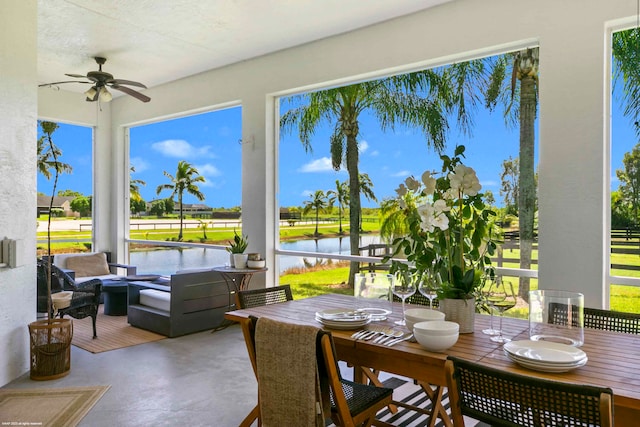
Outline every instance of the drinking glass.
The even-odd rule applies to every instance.
[[[413,279],[414,279],[413,275],[409,273],[405,273],[401,272],[396,279],[392,285],[392,293],[401,299],[402,303],[402,320],[396,321],[395,324],[402,326],[406,326],[405,311],[405,302],[407,298],[413,295],[416,291],[416,286]]]
[[[496,284],[500,282],[501,278],[496,276],[494,280],[489,280],[488,286],[483,287],[481,291],[484,298],[489,308],[490,316],[490,323],[489,328],[481,330],[483,333],[492,336],[499,335],[500,331],[493,327],[493,323],[495,307],[495,302],[503,300],[506,295],[491,294],[496,286]]]
[[[496,299],[493,304],[500,314],[499,331],[498,335],[492,336],[491,340],[495,342],[504,343],[509,342],[512,340],[503,336],[502,329],[502,321],[504,312],[516,305],[516,297],[511,282],[507,282],[501,281],[498,283],[497,281],[492,294]]]
[[[440,287],[439,281],[435,279],[437,278],[437,273],[429,271],[426,271],[423,277],[419,282],[418,291],[427,298],[429,299],[429,305],[430,309],[433,309],[433,301],[437,296],[437,292]]]

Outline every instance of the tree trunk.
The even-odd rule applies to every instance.
[[[359,251],[360,233],[360,214],[361,206],[358,163],[359,165],[359,156],[357,142],[358,126],[357,122],[351,124],[351,128],[349,133],[347,133],[347,146],[346,150],[347,168],[349,175],[350,207],[349,215],[350,223],[350,255],[360,255]],[[359,262],[353,260],[350,264],[349,279],[348,283],[352,289],[354,286],[356,273],[359,271]]]
[[[180,220],[180,228],[179,232],[178,241],[182,241],[183,237],[183,210],[182,197],[182,193],[179,193],[179,200],[180,208],[179,212]]]
[[[530,73],[521,77],[520,84],[520,143],[519,166],[519,195],[518,199],[520,239],[520,269],[531,269],[532,248],[534,239],[534,221],[536,202],[535,167],[534,162],[535,141],[534,126],[536,114],[536,85],[534,76]],[[520,277],[519,296],[528,301],[530,278]]]

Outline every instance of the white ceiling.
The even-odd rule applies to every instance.
[[[86,75],[87,71],[98,70],[93,57],[102,56],[108,59],[102,70],[113,74],[115,78],[139,81],[151,87],[233,63],[356,29],[428,8],[454,0],[38,0],[38,84],[74,79],[66,77],[65,73]],[[87,89],[86,84],[64,84],[64,89],[81,92]]]

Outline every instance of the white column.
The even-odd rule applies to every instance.
[[[585,306],[602,307],[604,299],[603,291],[607,270],[605,208],[607,160],[604,123],[609,119],[605,113],[605,79],[611,78],[605,72],[605,30],[602,20],[592,16],[590,21],[573,14],[566,26],[547,27],[540,41],[540,67],[543,71],[540,86],[540,118],[539,203],[539,255],[539,288],[544,289],[558,289],[578,291],[585,294]]]
[[[276,211],[276,181],[274,161],[275,144],[274,137],[274,118],[273,103],[268,101],[261,92],[254,96],[242,99],[242,215],[243,231],[249,238],[248,252],[260,252],[266,259],[268,270],[267,275],[258,274],[253,276],[251,283],[252,288],[268,286],[274,286],[278,274],[275,262],[274,250],[278,217]]]

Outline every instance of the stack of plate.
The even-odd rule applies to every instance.
[[[358,310],[354,310],[350,308],[335,308],[316,312],[316,320],[328,328],[346,330],[357,329],[371,322],[371,314]]]
[[[539,341],[523,340],[505,343],[503,348],[506,355],[513,361],[524,367],[535,370],[545,372],[566,372],[585,365],[588,359],[585,352],[575,347],[565,344],[546,341]]]

